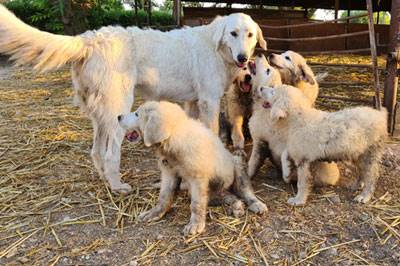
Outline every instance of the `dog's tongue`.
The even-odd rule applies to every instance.
[[[128,141],[133,142],[139,137],[139,135],[137,131],[133,131],[128,133],[127,132],[126,136],[125,136]]]
[[[250,84],[243,82],[241,84],[241,88],[243,92],[250,92],[251,88],[251,84]]]

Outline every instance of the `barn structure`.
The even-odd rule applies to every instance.
[[[370,67],[374,73],[374,86],[376,91],[374,101],[377,108],[380,103],[381,87],[379,83],[376,55],[386,55],[386,68],[384,72],[383,105],[389,110],[389,132],[394,133],[396,121],[398,76],[400,72],[398,68],[400,53],[399,47],[400,43],[399,23],[400,17],[400,0],[360,1],[350,0],[301,0],[297,1],[291,0],[174,0],[174,18],[177,25],[184,25],[195,26],[209,23],[217,15],[224,15],[236,12],[244,12],[257,21],[262,29],[268,44],[268,52],[279,52],[287,50],[294,50],[306,55],[331,54],[348,54],[371,53],[372,64],[364,67]],[[309,12],[316,9],[329,9],[335,11],[335,19],[330,21],[317,21],[309,18]],[[374,23],[373,12],[377,12],[377,16],[384,14],[380,11],[388,11],[391,15],[390,25],[382,25]],[[368,24],[353,23],[352,18],[368,17]],[[370,11],[359,15],[350,16],[351,10],[359,10]],[[338,18],[339,10],[344,10],[348,13],[346,18]],[[196,7],[196,3],[208,3],[207,7]],[[233,9],[233,5],[240,7]]]

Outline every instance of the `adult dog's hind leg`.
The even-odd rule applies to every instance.
[[[216,99],[210,100],[202,99],[198,101],[199,117],[200,121],[202,122],[209,128],[218,136],[219,132],[219,120],[220,102],[219,104],[220,99]]]

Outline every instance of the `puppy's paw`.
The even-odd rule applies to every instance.
[[[372,195],[371,194],[361,193],[361,194],[355,197],[354,200],[355,201],[360,203],[364,203],[364,204],[370,201],[372,197]]]
[[[259,201],[256,201],[249,205],[249,210],[257,214],[263,214],[268,212],[268,208],[267,207],[263,202]]]
[[[157,208],[154,208],[148,211],[143,212],[138,216],[138,220],[142,222],[147,222],[156,221],[162,218],[163,217],[165,212]]]
[[[200,222],[194,223],[196,222],[191,222],[185,226],[183,232],[185,236],[188,236],[202,233],[204,231],[205,227],[205,222]]]
[[[120,182],[118,183],[110,184],[110,187],[113,192],[121,193],[124,194],[129,193],[132,189],[130,185],[126,183],[122,183]]]
[[[237,201],[233,203],[231,207],[232,211],[232,215],[237,218],[243,216],[245,213],[245,208],[244,204],[241,200],[237,200]]]
[[[289,205],[296,206],[300,206],[305,205],[306,201],[304,198],[292,197],[290,198],[289,198],[287,202]]]

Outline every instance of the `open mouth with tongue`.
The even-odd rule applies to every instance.
[[[241,81],[239,84],[241,91],[245,92],[246,93],[250,92],[252,87],[251,83],[249,83],[245,81]]]
[[[267,109],[271,108],[271,104],[269,102],[265,101],[264,101],[262,105],[263,107],[263,108]]]
[[[140,136],[139,132],[135,130],[129,132],[127,132],[125,136],[126,139],[130,142],[137,142],[139,140]]]

